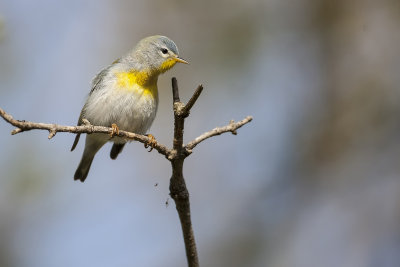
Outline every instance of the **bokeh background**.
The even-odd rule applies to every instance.
[[[187,100],[198,84],[203,82],[205,89],[186,124],[185,141],[189,141],[205,131],[249,115],[255,116],[253,122],[239,130],[238,137],[228,134],[203,142],[186,161],[184,170],[191,197],[193,222],[202,266],[352,266],[400,266],[400,49],[400,2],[396,0],[321,1],[317,0],[183,1],[72,0],[66,1],[36,0],[1,0],[0,5],[0,106],[18,119],[74,125],[90,87],[90,81],[100,69],[128,51],[139,40],[147,35],[164,34],[177,42],[182,57],[190,61],[191,65],[179,65],[159,79],[160,109],[150,132],[162,143],[171,145],[172,122],[170,78],[178,77],[182,99]],[[138,142],[127,146],[116,162],[109,159],[110,144],[103,148],[96,157],[87,181],[83,184],[73,181],[72,177],[81,156],[83,143],[79,144],[77,151],[69,152],[75,135],[59,133],[50,142],[45,131],[34,131],[11,136],[12,127],[0,120],[0,267],[129,266],[185,266],[186,262],[180,227],[173,202],[168,196],[170,169],[169,162],[155,152],[147,153]]]

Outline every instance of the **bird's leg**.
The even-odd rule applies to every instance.
[[[119,130],[118,126],[114,123],[111,125],[112,131],[110,134],[110,136],[111,138],[116,135],[119,135]]]
[[[152,134],[147,134],[147,136],[149,139],[148,143],[146,143],[144,144],[145,148],[148,148],[150,145],[150,150],[147,152],[151,152],[156,144],[157,144],[157,142],[155,138]]]

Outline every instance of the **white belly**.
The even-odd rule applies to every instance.
[[[84,116],[92,125],[96,125],[110,127],[114,122],[120,130],[124,130],[140,134],[146,134],[156,115],[158,103],[158,98],[157,93],[154,97],[152,94],[139,93],[135,90],[109,89],[102,88],[92,92],[87,101],[84,108]]]

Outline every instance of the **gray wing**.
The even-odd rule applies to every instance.
[[[95,77],[92,82],[92,87],[90,92],[89,95],[94,91],[98,89],[101,82],[106,75],[109,69],[115,64],[120,62],[120,59],[116,59],[112,64],[105,68],[100,71]]]
[[[112,64],[105,68],[100,71],[95,77],[92,82],[92,86],[89,96],[93,93],[92,92],[100,88],[100,86],[101,82],[106,75],[110,67],[114,65],[115,64],[120,62],[120,59],[116,59]],[[77,126],[79,126],[83,124],[83,120],[84,116],[85,104],[81,111],[78,121]],[[76,147],[79,141],[80,137],[80,133],[78,133],[75,138],[74,142],[72,146],[71,151],[73,151]]]
[[[76,147],[79,141],[80,137],[80,135],[82,134],[78,133],[75,138],[74,142],[71,148],[71,151],[73,151]],[[84,108],[83,108],[80,114],[80,116],[78,120],[77,126],[83,125],[81,124],[84,122],[82,122],[84,110]]]

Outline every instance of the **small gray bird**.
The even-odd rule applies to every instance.
[[[112,127],[118,132],[119,129],[140,134],[146,134],[156,115],[158,104],[158,91],[157,84],[158,76],[171,68],[178,62],[187,64],[189,63],[178,56],[178,48],[172,40],[164,36],[155,35],[143,39],[128,54],[115,61],[109,66],[104,69],[93,79],[90,93],[83,107],[78,121],[78,125],[84,124],[84,119],[88,120],[91,125]],[[110,154],[111,159],[116,159],[128,140],[117,137],[111,137],[106,134],[87,134],[83,156],[73,178],[84,182],[86,178],[95,155],[104,144],[109,141],[114,142]],[[78,133],[70,151],[74,151],[80,137]]]

